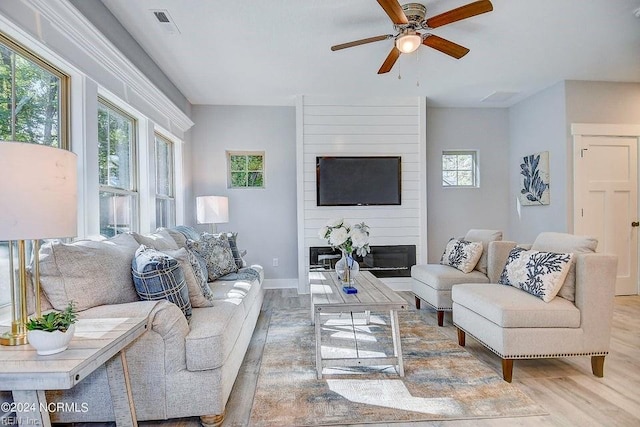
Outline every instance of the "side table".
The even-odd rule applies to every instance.
[[[19,427],[36,426],[51,427],[49,413],[59,409],[55,402],[47,403],[44,390],[70,389],[102,365],[106,367],[117,426],[138,426],[129,382],[128,369],[124,349],[145,332],[147,325],[147,318],[102,318],[100,319],[82,319],[77,322],[74,336],[67,350],[54,355],[39,356],[30,345],[0,347],[0,390],[12,391],[14,403],[10,406],[11,412],[16,412]],[[78,401],[76,410],[92,410]]]

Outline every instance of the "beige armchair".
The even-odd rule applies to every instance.
[[[574,356],[590,356],[593,374],[602,378],[605,357],[608,353],[613,310],[617,264],[617,256],[593,253],[598,241],[561,233],[542,233],[531,248],[538,250],[575,253],[575,264],[571,268],[560,294],[548,302],[514,287],[494,283],[484,284],[465,284],[455,285],[452,290],[453,310],[453,321],[458,330],[459,345],[464,346],[466,334],[470,335],[502,359],[503,379],[510,383],[512,379],[513,363],[515,359],[552,358]],[[504,264],[514,242],[492,242],[488,253],[493,254],[494,262]],[[575,280],[575,293],[572,301],[572,292],[566,292]]]
[[[418,310],[421,306],[421,301],[424,301],[435,309],[437,313],[437,321],[439,326],[443,326],[444,318],[444,313],[452,310],[451,290],[453,285],[463,283],[486,283],[492,280],[496,281],[501,271],[497,271],[497,276],[492,276],[488,268],[488,245],[490,241],[502,240],[502,231],[495,230],[472,229],[465,235],[464,240],[483,243],[483,253],[474,270],[469,273],[465,273],[453,267],[439,264],[417,264],[411,268],[411,283],[412,291],[415,297],[415,305]]]

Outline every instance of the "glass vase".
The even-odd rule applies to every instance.
[[[358,262],[354,259],[352,255],[347,253],[343,251],[341,259],[337,261],[335,265],[336,273],[341,282],[343,286],[352,287],[355,282],[355,278],[359,272],[359,266]]]

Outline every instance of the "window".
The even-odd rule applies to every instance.
[[[228,188],[265,188],[265,165],[264,152],[231,152],[227,151],[228,175]]]
[[[99,150],[98,154],[100,194],[100,232],[103,236],[110,237],[120,233],[137,230],[137,212],[138,204],[136,158],[136,121],[124,112],[100,98],[98,110],[98,140]]]
[[[442,185],[445,187],[478,187],[479,183],[477,169],[477,151],[443,151],[442,158]]]
[[[69,77],[25,48],[0,33],[0,141],[15,141],[36,143],[68,149],[68,115]],[[0,242],[0,306],[10,303],[10,294],[11,272],[8,242]],[[17,267],[17,258],[12,264]]]
[[[174,147],[172,142],[165,138],[156,134],[155,139],[156,182],[156,227],[175,227],[175,195],[174,190],[175,186],[174,181]]]
[[[68,112],[68,77],[64,74],[12,40],[0,34],[0,140],[38,143],[61,148],[68,148]]]

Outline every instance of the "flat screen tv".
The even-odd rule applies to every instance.
[[[333,157],[325,156],[316,158],[317,206],[401,205],[401,156]]]

